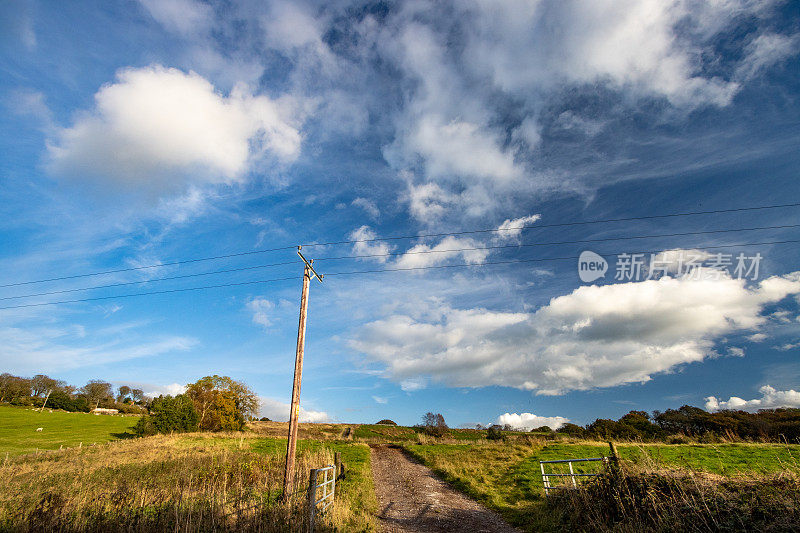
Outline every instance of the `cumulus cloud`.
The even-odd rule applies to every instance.
[[[252,322],[266,328],[272,325],[272,322],[270,318],[270,313],[274,307],[274,304],[268,299],[261,297],[256,297],[248,301],[246,305],[247,309],[252,313]]]
[[[178,383],[172,383],[172,384],[161,386],[150,386],[142,390],[146,396],[153,398],[164,395],[176,396],[182,394],[186,391],[186,386]]]
[[[520,414],[514,413],[506,413],[497,417],[496,424],[503,425],[507,424],[516,429],[521,429],[526,431],[543,426],[547,426],[554,430],[559,428],[571,420],[562,416],[547,417],[525,412]]]
[[[711,412],[722,410],[741,410],[753,412],[763,409],[770,409],[783,407],[796,408],[800,408],[800,392],[793,390],[780,391],[768,385],[764,385],[759,390],[762,397],[750,400],[745,400],[738,397],[730,397],[727,401],[711,396],[706,398],[705,409]]]
[[[723,278],[666,277],[641,282],[579,287],[569,294],[557,297],[533,313],[492,311],[484,309],[458,309],[434,300],[364,325],[350,341],[353,348],[386,365],[389,376],[401,382],[428,377],[452,386],[477,387],[496,385],[514,387],[550,395],[568,391],[646,382],[655,374],[672,371],[678,366],[716,356],[714,340],[733,332],[758,330],[769,319],[761,314],[764,306],[800,292],[800,272],[771,278],[749,288],[743,280]]]
[[[260,415],[274,421],[284,422],[288,421],[289,416],[290,404],[273,398],[264,397],[260,397]],[[324,411],[307,410],[301,406],[299,410],[299,416],[298,418],[300,422],[318,423],[329,422],[331,417]]]
[[[364,225],[348,234],[348,239],[356,241],[353,246],[353,251],[354,255],[363,256],[375,256],[373,257],[364,257],[364,259],[368,259],[383,263],[387,262],[387,255],[391,252],[391,248],[386,242],[374,241],[378,238],[376,233],[368,226]]]
[[[292,162],[300,152],[301,137],[296,125],[295,106],[289,98],[273,100],[265,96],[253,96],[243,86],[236,87],[228,97],[218,93],[212,84],[197,74],[155,65],[139,69],[131,68],[119,70],[114,83],[103,86],[95,95],[95,109],[78,115],[73,125],[59,130],[49,144],[49,168],[53,173],[77,178],[90,177],[101,182],[121,184],[133,188],[143,187],[159,190],[176,190],[188,182],[203,184],[232,183],[242,181],[252,165],[266,161],[284,163]]]
[[[416,268],[432,266],[444,263],[450,259],[460,257],[466,264],[479,264],[484,263],[491,250],[483,249],[473,249],[482,247],[481,243],[473,239],[467,238],[461,238],[449,236],[443,239],[436,245],[419,244],[412,247],[396,260],[396,266],[400,268]]]

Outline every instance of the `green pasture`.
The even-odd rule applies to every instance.
[[[124,416],[93,415],[86,413],[72,413],[60,411],[50,411],[46,409],[42,412],[28,408],[0,406],[0,455],[17,455],[29,453],[39,450],[56,450],[60,447],[77,447],[81,443],[85,446],[102,443],[132,436],[131,429],[139,418],[135,416]],[[41,427],[42,432],[35,431]]]

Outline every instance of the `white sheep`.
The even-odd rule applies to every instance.
[[[44,430],[42,429],[44,428],[40,427],[36,429],[36,432],[41,432]]]

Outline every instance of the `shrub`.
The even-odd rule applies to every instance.
[[[140,418],[134,428],[135,433],[140,436],[151,435],[158,433],[184,432],[197,430],[199,417],[190,398],[185,395],[174,396],[161,396],[153,400],[150,409],[150,415]]]
[[[502,427],[498,425],[493,425],[488,428],[486,438],[489,440],[502,440],[503,436]]]
[[[389,419],[383,419],[379,421],[376,423],[379,425],[388,425],[397,426],[397,423]]]

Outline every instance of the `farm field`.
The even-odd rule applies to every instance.
[[[501,513],[509,522],[526,530],[547,529],[551,527],[544,500],[539,461],[573,458],[601,457],[609,455],[608,444],[585,442],[544,444],[520,442],[469,444],[413,444],[404,446],[409,453],[456,487]],[[795,475],[800,473],[800,445],[758,444],[618,444],[617,449],[624,464],[650,471],[669,470],[686,473],[705,473],[733,478],[787,472]],[[575,473],[597,472],[600,463],[575,464]],[[554,465],[550,472],[567,473],[566,469]]]
[[[60,446],[67,447],[87,446],[132,437],[131,429],[138,420],[138,416],[98,416],[85,413],[72,413],[61,411],[39,411],[18,407],[0,406],[0,456],[31,453],[37,450],[58,450]],[[43,427],[41,433],[35,430]]]
[[[0,493],[0,531],[34,530],[127,531],[175,530],[188,531],[286,531],[289,521],[302,525],[308,469],[333,463],[333,453],[338,450],[347,469],[347,477],[337,484],[337,505],[320,520],[318,530],[370,531],[374,529],[375,500],[369,462],[369,448],[363,444],[326,442],[301,440],[298,444],[297,474],[295,484],[299,491],[286,504],[281,499],[286,439],[260,438],[249,432],[242,434],[194,434],[175,436],[157,436],[109,443],[99,446],[14,457],[0,465],[0,474],[6,482]]]

